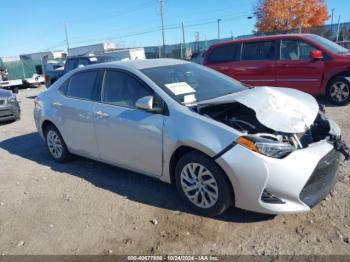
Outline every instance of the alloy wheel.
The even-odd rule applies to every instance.
[[[342,102],[348,99],[350,92],[349,85],[343,82],[336,82],[331,86],[330,91],[330,95],[333,100],[338,102]]]
[[[48,148],[53,157],[57,159],[61,158],[63,151],[62,141],[61,140],[57,133],[52,130],[49,130],[47,134],[47,142]]]
[[[215,179],[211,172],[204,166],[198,163],[189,163],[181,170],[180,180],[183,192],[190,201],[197,206],[201,208],[209,208],[215,205],[218,199],[218,185]]]

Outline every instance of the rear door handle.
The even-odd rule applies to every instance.
[[[62,107],[62,104],[59,102],[53,102],[52,105],[57,108],[60,107]]]
[[[108,118],[109,116],[110,115],[106,113],[101,111],[97,111],[96,113],[95,111],[95,116],[98,118],[105,119],[103,118]]]
[[[287,64],[281,64],[281,67],[286,68],[290,66]]]

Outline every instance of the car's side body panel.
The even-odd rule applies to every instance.
[[[260,81],[269,74],[269,85],[271,86],[295,88],[314,95],[324,95],[328,84],[332,78],[339,74],[350,75],[350,55],[339,55],[331,52],[316,41],[310,39],[302,34],[289,34],[287,35],[279,35],[258,37],[246,39],[240,39],[217,44],[210,47],[206,53],[203,64],[245,83],[255,86],[262,86],[267,84]],[[221,63],[210,63],[208,58],[215,49],[224,45],[252,43],[257,43],[262,41],[278,41],[278,51],[277,55],[274,59],[261,61],[243,61],[239,59],[236,61]],[[281,41],[286,41],[288,40],[301,41],[319,50],[324,54],[324,58],[319,60],[308,59],[300,60],[281,60],[280,53],[281,49]],[[255,69],[260,67],[260,72]]]

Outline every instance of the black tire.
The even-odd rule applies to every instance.
[[[233,190],[231,184],[229,180],[225,174],[217,164],[211,159],[207,156],[201,153],[197,152],[189,152],[180,158],[176,165],[175,172],[175,180],[177,189],[181,197],[190,208],[199,213],[206,216],[211,216],[211,217],[220,215],[232,206],[234,202],[234,195]],[[208,207],[202,207],[198,206],[191,201],[186,195],[183,188],[181,180],[181,174],[185,166],[192,163],[196,163],[201,165],[207,169],[215,179],[218,191],[218,194],[216,202],[214,200],[212,206]],[[195,189],[194,193],[195,192],[200,189]],[[207,191],[207,186],[205,186]]]
[[[18,87],[15,87],[11,88],[11,91],[16,94],[18,94],[19,90],[19,88]]]
[[[350,101],[350,81],[345,78],[345,76],[339,76],[337,77],[336,77],[330,81],[327,87],[326,94],[327,98],[332,104],[342,106],[348,104]],[[345,90],[347,92],[347,96],[342,95],[340,96],[335,95],[337,86],[338,86],[339,89],[341,85]]]
[[[52,158],[56,161],[60,163],[62,163],[66,162],[71,158],[71,154],[70,154],[64,141],[60,133],[57,128],[53,125],[51,125],[51,124],[47,126],[45,130],[45,134],[46,144],[49,152]],[[60,154],[56,154],[56,156],[50,149],[49,142],[50,138],[49,137],[48,138],[49,134],[55,134],[61,145],[61,149],[62,149]]]

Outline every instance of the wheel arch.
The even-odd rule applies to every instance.
[[[212,157],[202,151],[190,146],[186,145],[181,145],[183,146],[178,147],[173,153],[170,159],[169,165],[170,181],[171,184],[175,184],[175,167],[181,156],[190,152],[196,152],[202,154],[211,159],[216,164],[218,168],[220,168],[225,176],[226,179],[229,184],[231,192],[235,200],[235,191],[231,182],[231,181],[226,173],[222,167],[215,161],[214,157]]]
[[[57,130],[57,127],[52,121],[48,120],[44,120],[42,124],[41,125],[41,130],[44,136],[45,136],[46,130],[46,129],[49,125],[53,125]]]
[[[350,69],[340,72],[337,73],[330,77],[327,82],[325,91],[327,92],[328,89],[331,82],[337,77],[350,77]]]

